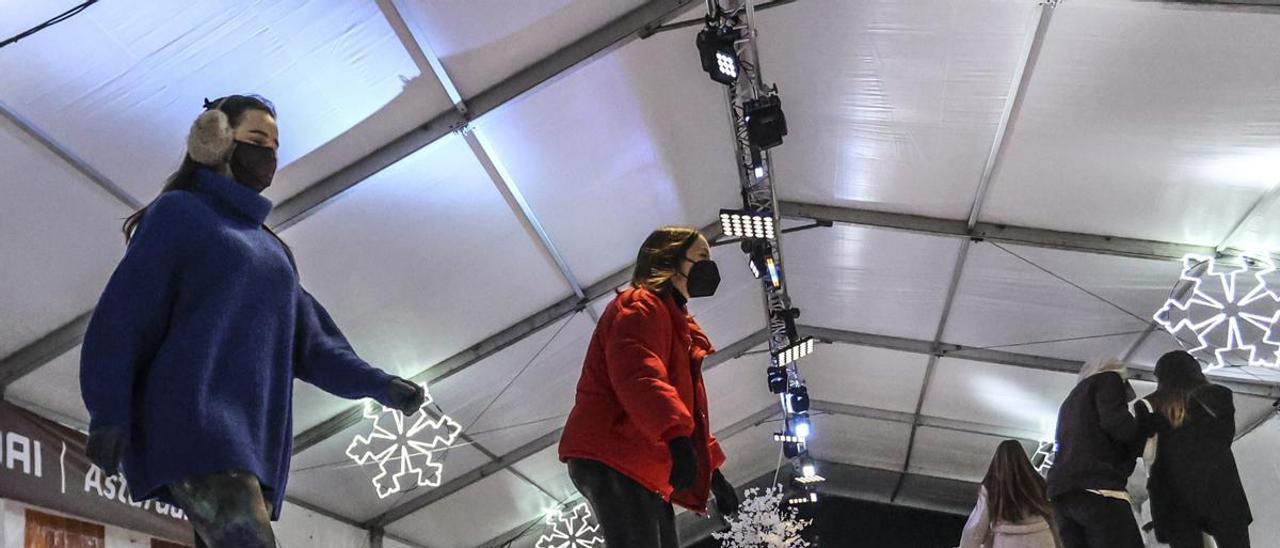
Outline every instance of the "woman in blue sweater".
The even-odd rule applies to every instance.
[[[82,347],[81,388],[91,419],[87,451],[91,460],[110,475],[122,468],[135,499],[159,498],[183,507],[195,528],[198,546],[255,548],[275,546],[269,521],[279,519],[291,457],[291,407],[293,379],[300,379],[346,399],[371,398],[410,415],[423,403],[424,391],[418,385],[375,369],[358,357],[323,307],[301,287],[289,250],[264,223],[273,204],[259,193],[269,186],[276,170],[277,129],[272,105],[260,97],[237,95],[211,102],[192,126],[186,158],[154,202],[125,221],[127,250],[96,307]]]

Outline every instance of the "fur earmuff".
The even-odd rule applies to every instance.
[[[217,108],[212,108],[203,113],[193,122],[187,141],[187,147],[188,155],[196,162],[204,165],[216,167],[226,163],[234,143],[233,132],[230,122],[226,114]]]

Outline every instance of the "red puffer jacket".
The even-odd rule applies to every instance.
[[[575,458],[591,459],[606,464],[676,504],[700,513],[706,513],[712,473],[725,462],[725,455],[708,429],[707,398],[701,372],[702,361],[715,350],[698,324],[669,296],[661,296],[644,289],[629,289],[619,294],[603,313],[591,342],[577,389],[576,402],[563,431],[559,451],[562,462]],[[698,474],[692,487],[674,493],[669,481],[672,464],[667,442],[683,436],[692,437],[698,456]]]

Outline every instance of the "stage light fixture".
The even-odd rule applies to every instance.
[[[770,391],[775,394],[781,394],[786,391],[788,383],[788,375],[786,369],[780,366],[772,366],[767,369],[767,378]]]
[[[810,405],[810,399],[807,391],[807,387],[803,386],[797,386],[791,388],[788,400],[789,411],[793,413],[804,413],[809,411]]]
[[[774,218],[771,211],[756,211],[721,209],[720,218],[724,235],[730,237],[774,240],[776,235]]]
[[[714,81],[727,85],[735,84],[740,72],[740,63],[734,44],[738,36],[738,32],[728,26],[716,26],[710,23],[697,36],[696,42],[700,55],[702,67]]]
[[[812,432],[812,427],[808,415],[804,413],[796,415],[792,420],[791,429],[792,433],[802,441],[807,441]]]
[[[791,434],[779,432],[774,434],[775,441],[786,443],[801,443],[803,440],[796,436]]]
[[[788,459],[792,459],[801,455],[803,442],[783,442],[783,448],[784,456]]]
[[[773,94],[765,97],[744,103],[744,120],[746,124],[748,139],[753,146],[766,151],[783,143],[783,137],[788,134],[786,121],[778,95]]]
[[[815,503],[817,502],[817,493],[810,493],[806,496],[791,498],[788,503],[793,506]]]
[[[775,359],[778,366],[785,366],[807,356],[812,353],[814,349],[815,341],[812,337],[807,337],[795,343],[783,348],[774,354]]]

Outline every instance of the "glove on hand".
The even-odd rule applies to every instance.
[[[90,431],[86,447],[86,453],[91,463],[99,467],[109,476],[116,475],[120,469],[120,462],[128,439],[124,428],[119,426],[103,426]]]
[[[425,401],[425,389],[419,385],[402,378],[397,377],[390,382],[387,389],[387,399],[391,402],[389,406],[400,411],[407,416],[411,416],[417,412]]]
[[[671,440],[668,444],[672,460],[672,467],[669,480],[674,490],[679,491],[691,487],[694,483],[697,473],[697,456],[691,438],[687,437],[680,437]]]

